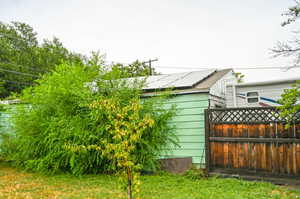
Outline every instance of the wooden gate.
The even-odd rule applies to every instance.
[[[209,171],[216,171],[224,173],[247,174],[252,174],[270,176],[295,176],[300,177],[300,127],[299,123],[295,123],[291,124],[290,128],[286,129],[284,120],[279,116],[279,112],[275,108],[263,107],[257,108],[243,108],[221,109],[209,109],[205,111],[206,129],[206,166]],[[299,122],[300,117],[298,113],[294,119]]]

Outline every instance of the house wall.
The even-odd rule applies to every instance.
[[[226,107],[225,98],[217,97],[219,96],[209,95],[209,107],[212,108],[224,108]]]
[[[163,158],[172,157],[192,157],[194,164],[205,164],[205,140],[204,117],[204,109],[207,109],[209,105],[209,97],[208,93],[197,93],[199,94],[194,94],[178,95],[170,99],[166,104],[166,108],[170,107],[172,104],[176,104],[178,110],[177,114],[169,124],[174,125],[176,134],[179,140],[180,147],[171,146],[167,149],[170,151],[163,154],[162,155]]]
[[[237,80],[232,70],[229,71],[229,72],[222,77],[211,86],[209,90],[210,90],[210,94],[214,96],[220,97],[224,99],[225,99],[227,86],[228,84],[232,84],[237,83]]]
[[[209,104],[210,108],[221,108],[226,106],[226,102],[225,101],[227,85],[229,84],[233,84],[237,82],[237,80],[232,70],[229,71],[229,72],[219,79],[210,87],[209,92],[210,94],[209,99],[210,103]]]
[[[177,95],[168,100],[165,104],[165,108],[169,108],[171,105],[176,104],[178,110],[177,114],[170,123],[172,125],[175,127],[175,133],[178,138],[178,147],[173,146],[169,146],[166,151],[162,156],[163,158],[172,157],[192,157],[194,164],[201,165],[205,165],[205,139],[204,116],[204,110],[207,109],[210,103],[209,100],[210,98],[208,93],[196,93],[192,94]],[[6,105],[7,109],[0,116],[0,132],[6,132],[13,133],[13,128],[11,120],[18,106],[23,106],[23,104],[13,104],[9,105]]]
[[[5,133],[14,134],[14,129],[12,124],[12,120],[14,116],[15,112],[16,114],[17,107],[22,106],[24,105],[22,104],[10,104],[8,105],[4,105],[5,110],[0,113],[0,133]],[[0,144],[2,140],[1,141],[1,136],[0,139]]]
[[[257,86],[253,85],[254,86],[236,86],[236,101],[237,107],[251,107],[272,106],[276,106],[280,105],[277,101],[281,96],[285,89],[291,88],[291,83],[279,83],[281,84],[265,85],[261,85]],[[226,99],[226,107],[230,108],[234,107],[233,88],[231,85],[227,86]],[[253,92],[251,91],[258,92],[259,96],[259,101],[255,103],[249,103],[248,104],[246,94],[247,96],[247,92]]]

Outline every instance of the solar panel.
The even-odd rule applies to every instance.
[[[129,78],[125,79],[128,85],[132,85],[136,83],[136,81],[139,82],[145,81],[145,86],[142,88],[145,90],[165,89],[168,88],[187,88],[192,87],[199,83],[207,77],[216,71],[216,69],[212,69],[208,70],[205,70],[192,72],[188,72],[171,74],[161,75],[157,75],[145,77],[139,77]]]
[[[178,73],[176,74],[172,74],[166,75],[154,82],[152,82],[149,84],[149,88],[146,89],[154,89],[169,88],[174,87],[173,82],[174,82],[181,78],[185,75],[189,73]]]
[[[187,75],[181,79],[175,82],[175,87],[191,87],[198,83],[210,75],[217,70],[206,70],[204,71],[199,71],[191,72]]]
[[[216,69],[211,69],[209,70],[198,71],[192,72],[188,72],[172,74],[164,75],[151,76],[147,78],[146,82],[146,86],[143,88],[147,90],[154,89],[174,88],[185,87],[192,87],[216,71]]]

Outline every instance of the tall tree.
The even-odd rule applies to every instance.
[[[33,80],[39,78],[42,74],[51,70],[57,65],[63,62],[76,63],[83,63],[83,57],[82,55],[71,52],[63,46],[59,39],[54,37],[52,40],[44,40],[40,45],[37,39],[37,34],[32,27],[27,24],[19,22],[12,22],[8,25],[0,21],[0,97],[4,97],[8,96],[13,92],[19,92],[26,87],[33,84]]]
[[[160,73],[156,72],[154,68],[150,68],[147,64],[138,60],[136,60],[130,64],[126,65],[119,63],[113,64],[111,68],[111,71],[118,71],[122,73],[121,75],[123,78],[136,77],[143,76],[156,75]]]
[[[6,96],[11,92],[15,92],[21,89],[32,81],[38,74],[34,71],[32,71],[30,63],[35,59],[38,49],[38,44],[36,34],[31,27],[23,23],[15,22],[10,23],[12,24],[5,24],[0,21],[0,69],[1,93],[1,97]],[[16,73],[11,71],[18,71]]]
[[[25,88],[33,84],[36,79],[40,78],[42,74],[46,73],[54,69],[58,65],[65,63],[77,65],[98,66],[104,69],[105,67],[104,57],[98,52],[92,52],[90,56],[85,56],[76,52],[72,52],[66,48],[58,38],[55,37],[51,40],[45,39],[40,44],[37,39],[37,34],[32,27],[27,24],[20,22],[12,22],[8,24],[0,22],[0,98],[4,98],[14,93],[20,93]],[[108,71],[121,73],[120,77],[124,78],[142,76],[147,76],[153,74],[159,74],[153,69],[151,70],[147,64],[137,60],[132,63],[127,65],[118,63],[106,67],[107,73]]]
[[[291,122],[296,118],[295,115],[300,114],[300,83],[298,80],[292,87],[291,89],[286,89],[282,95],[279,102],[283,105],[279,107],[281,117],[286,119],[288,122],[288,127],[290,122]],[[289,57],[293,57],[294,66],[300,64],[300,44],[299,31],[297,31],[294,40],[287,42],[278,42],[277,46],[274,48],[272,50],[275,56],[276,57],[280,56]],[[286,26],[297,21],[300,16],[300,0],[295,0],[295,5],[289,8],[283,15],[288,17],[281,25]]]
[[[300,62],[300,44],[299,31],[297,31],[296,30],[294,39],[290,41],[284,42],[277,42],[277,44],[272,50],[274,57],[280,57],[278,56],[288,57],[292,57],[294,65],[298,65]],[[284,27],[288,25],[297,21],[300,16],[300,0],[293,0],[295,1],[295,5],[291,7],[285,12],[282,15],[287,17],[287,19],[280,24]]]

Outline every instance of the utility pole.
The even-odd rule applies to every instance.
[[[156,59],[151,59],[153,60],[149,59],[149,61],[141,62],[144,64],[149,64],[150,74],[151,76],[153,73],[152,66],[152,62],[158,61],[157,57]]]

